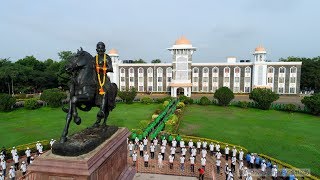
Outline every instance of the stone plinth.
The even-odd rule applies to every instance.
[[[28,168],[27,180],[96,180],[104,180],[127,179],[132,179],[136,171],[128,167],[127,162],[127,138],[131,133],[125,128],[119,128],[119,130],[107,140],[91,152],[75,157],[70,157],[55,155],[50,151],[46,152],[35,160]]]

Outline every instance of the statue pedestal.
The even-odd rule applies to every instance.
[[[41,180],[45,179],[50,180],[98,180],[133,179],[135,172],[135,170],[127,166],[127,138],[131,133],[125,128],[119,128],[119,130],[108,139],[92,151],[86,154],[75,157],[70,157],[55,155],[50,151],[46,152],[35,160],[28,168],[28,173],[25,179],[30,180]]]

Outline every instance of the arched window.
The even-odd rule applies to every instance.
[[[149,74],[153,73],[153,70],[150,66],[147,70],[148,75]]]
[[[125,73],[125,69],[123,68],[121,68],[120,71],[121,73]]]
[[[205,67],[203,69],[203,73],[209,73],[209,68]]]
[[[163,70],[160,66],[158,69],[157,67],[157,72],[158,74],[162,74],[163,72]]]
[[[199,69],[196,67],[194,68],[193,69],[193,73],[199,73]]]
[[[272,67],[268,67],[268,73],[274,73],[274,68]]]
[[[172,73],[172,68],[170,67],[168,67],[166,71],[168,72],[166,73]]]
[[[224,69],[224,73],[227,74],[231,73],[230,72],[230,68],[229,67],[225,67]]]
[[[235,75],[236,74],[239,74],[240,72],[240,68],[238,67],[237,66],[234,70]]]
[[[144,70],[141,66],[138,70],[139,75],[140,74],[143,74]]]
[[[212,70],[213,75],[214,74],[218,74],[219,73],[219,69],[216,67],[215,66]]]
[[[285,73],[286,69],[285,67],[280,67],[279,69],[279,73]]]
[[[295,67],[291,67],[290,69],[290,73],[297,73],[297,68]]]
[[[250,67],[246,67],[245,69],[245,73],[251,73],[251,68]]]
[[[134,73],[134,69],[132,68],[130,68],[129,71],[130,74],[133,74]]]

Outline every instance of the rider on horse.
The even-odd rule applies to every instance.
[[[96,68],[98,83],[99,87],[98,88],[99,92],[96,94],[100,94],[96,97],[96,101],[98,104],[101,103],[99,113],[97,114],[98,118],[104,118],[105,116],[104,112],[107,105],[108,104],[106,96],[110,89],[111,83],[109,78],[107,75],[108,72],[113,72],[113,68],[111,58],[105,53],[106,49],[105,48],[105,44],[102,42],[98,42],[96,46],[97,55],[94,58],[96,66]]]

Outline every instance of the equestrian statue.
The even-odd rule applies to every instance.
[[[75,55],[71,58],[70,62],[66,66],[66,70],[70,75],[70,97],[69,104],[68,108],[62,108],[67,114],[66,119],[66,123],[62,135],[60,139],[60,143],[64,143],[67,141],[67,137],[70,123],[72,119],[77,125],[81,124],[81,119],[78,114],[77,109],[84,111],[90,111],[94,107],[100,107],[96,117],[96,121],[93,125],[93,127],[102,127],[106,126],[107,119],[110,111],[112,111],[115,107],[115,101],[117,94],[118,89],[116,83],[111,83],[106,73],[113,72],[112,62],[110,57],[105,53],[106,50],[104,42],[98,42],[96,46],[97,55],[94,57],[89,53],[80,48]],[[102,119],[104,121],[100,124]]]

